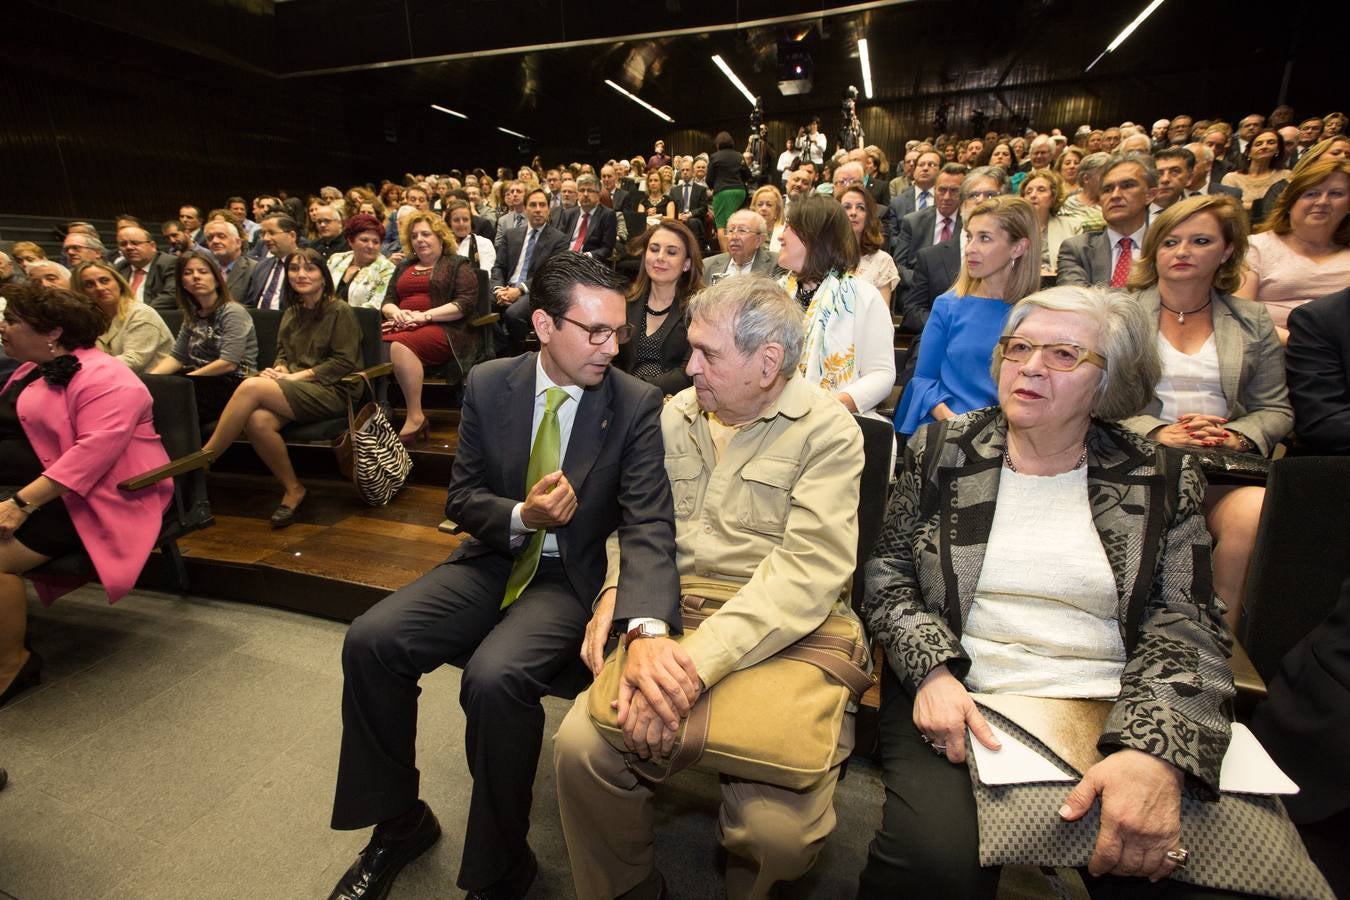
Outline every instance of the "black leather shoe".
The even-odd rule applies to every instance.
[[[377,827],[370,841],[339,881],[327,900],[383,900],[388,894],[395,879],[403,867],[426,851],[439,838],[441,831],[438,821],[428,806],[422,802],[423,815],[415,829],[404,837],[391,836]]]
[[[296,513],[301,503],[297,503],[295,507],[288,506],[283,504],[278,506],[269,519],[272,529],[279,529],[287,527],[293,524],[296,520]]]
[[[537,875],[538,869],[537,858],[527,844],[525,861],[518,867],[514,867],[509,874],[488,888],[468,891],[465,900],[520,900],[525,896]]]
[[[0,696],[0,707],[4,706],[12,699],[24,691],[40,683],[43,660],[39,654],[30,650],[29,657],[9,685]]]

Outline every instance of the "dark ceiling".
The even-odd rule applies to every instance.
[[[769,118],[796,120],[813,111],[834,116],[849,83],[862,87],[857,54],[857,38],[870,38],[875,104],[978,91],[988,94],[989,115],[1015,114],[1015,103],[1000,100],[997,93],[1040,84],[1082,91],[1122,78],[1189,70],[1220,80],[1225,66],[1279,67],[1299,51],[1296,40],[1304,3],[1286,3],[1255,27],[1226,1],[1180,0],[1164,3],[1119,50],[1105,58],[1087,78],[1082,71],[1146,4],[1146,0],[1109,4],[1056,0],[955,3],[936,0],[849,4],[792,0],[664,0],[644,5],[576,0],[218,0],[173,6],[193,13],[168,17],[154,0],[57,0],[48,7],[116,28],[130,21],[141,36],[291,81],[312,82],[379,102],[393,127],[419,129],[423,117],[447,140],[478,140],[499,125],[531,136],[537,144],[584,148],[602,128],[601,143],[616,135],[658,134],[672,127],[604,85],[613,78],[674,118],[674,129],[744,119],[750,106],[709,60],[720,53],[755,94],[763,95]],[[776,89],[779,41],[800,37],[815,61],[814,91],[787,98]],[[1271,83],[1267,96],[1229,100],[1273,106],[1280,85]],[[464,112],[468,122],[431,111],[432,102]]]

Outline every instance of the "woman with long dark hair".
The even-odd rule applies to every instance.
[[[628,295],[627,321],[633,335],[627,343],[621,342],[615,366],[660,388],[664,394],[673,395],[693,383],[684,370],[690,355],[684,309],[689,298],[703,287],[702,258],[697,239],[687,226],[675,219],[664,219],[631,243],[635,253],[641,253],[642,265]]]

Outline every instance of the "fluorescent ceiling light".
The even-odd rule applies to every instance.
[[[525,140],[531,140],[527,135],[498,126],[497,131]]]
[[[435,104],[431,104],[431,108],[438,111],[449,114],[458,118],[467,120],[468,116],[460,112]]]
[[[753,107],[756,101],[755,97],[746,86],[732,70],[720,55],[713,55],[711,59]]]
[[[665,121],[673,124],[674,120],[667,114],[626,89],[610,79],[606,79],[605,83],[613,89],[654,114]]]
[[[1154,0],[1128,25],[1124,28],[1108,46],[1084,71],[1090,71],[1104,56],[1118,48],[1133,32],[1138,26],[1162,4],[1163,0]]]
[[[870,65],[869,45],[867,38],[857,40],[858,48],[864,87],[864,92],[867,99],[871,99],[873,95],[873,89]]]

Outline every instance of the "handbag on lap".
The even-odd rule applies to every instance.
[[[818,629],[758,664],[730,673],[701,696],[681,725],[679,738],[668,760],[644,760],[627,751],[612,701],[616,700],[625,656],[622,646],[611,655],[589,691],[588,713],[607,743],[624,752],[628,767],[648,781],[660,782],[687,767],[798,790],[814,785],[832,769],[842,729],[851,704],[874,683],[867,669],[868,649],[861,625],[855,618],[831,612]],[[738,592],[742,584],[683,578],[681,608],[685,634],[695,630]]]
[[[1112,701],[1062,700],[1011,695],[972,694],[988,721],[1030,748],[1073,780],[991,785],[981,782],[973,752],[967,757],[978,814],[981,866],[1012,864],[1072,868],[1086,867],[1092,855],[1099,830],[1100,800],[1079,820],[1067,823],[1057,813],[1076,780],[1103,757],[1095,745],[1112,706]],[[1279,798],[1273,795],[1220,792],[1218,801],[1204,797],[1188,782],[1183,786],[1181,800],[1181,844],[1191,852],[1186,868],[1174,869],[1170,879],[1211,888],[1292,900],[1335,900],[1330,887],[1307,853]]]
[[[378,403],[368,377],[361,374],[372,399],[356,411],[348,396],[348,415],[349,427],[336,446],[339,467],[345,477],[351,478],[363,500],[371,506],[385,506],[406,482],[412,469],[412,458]]]

